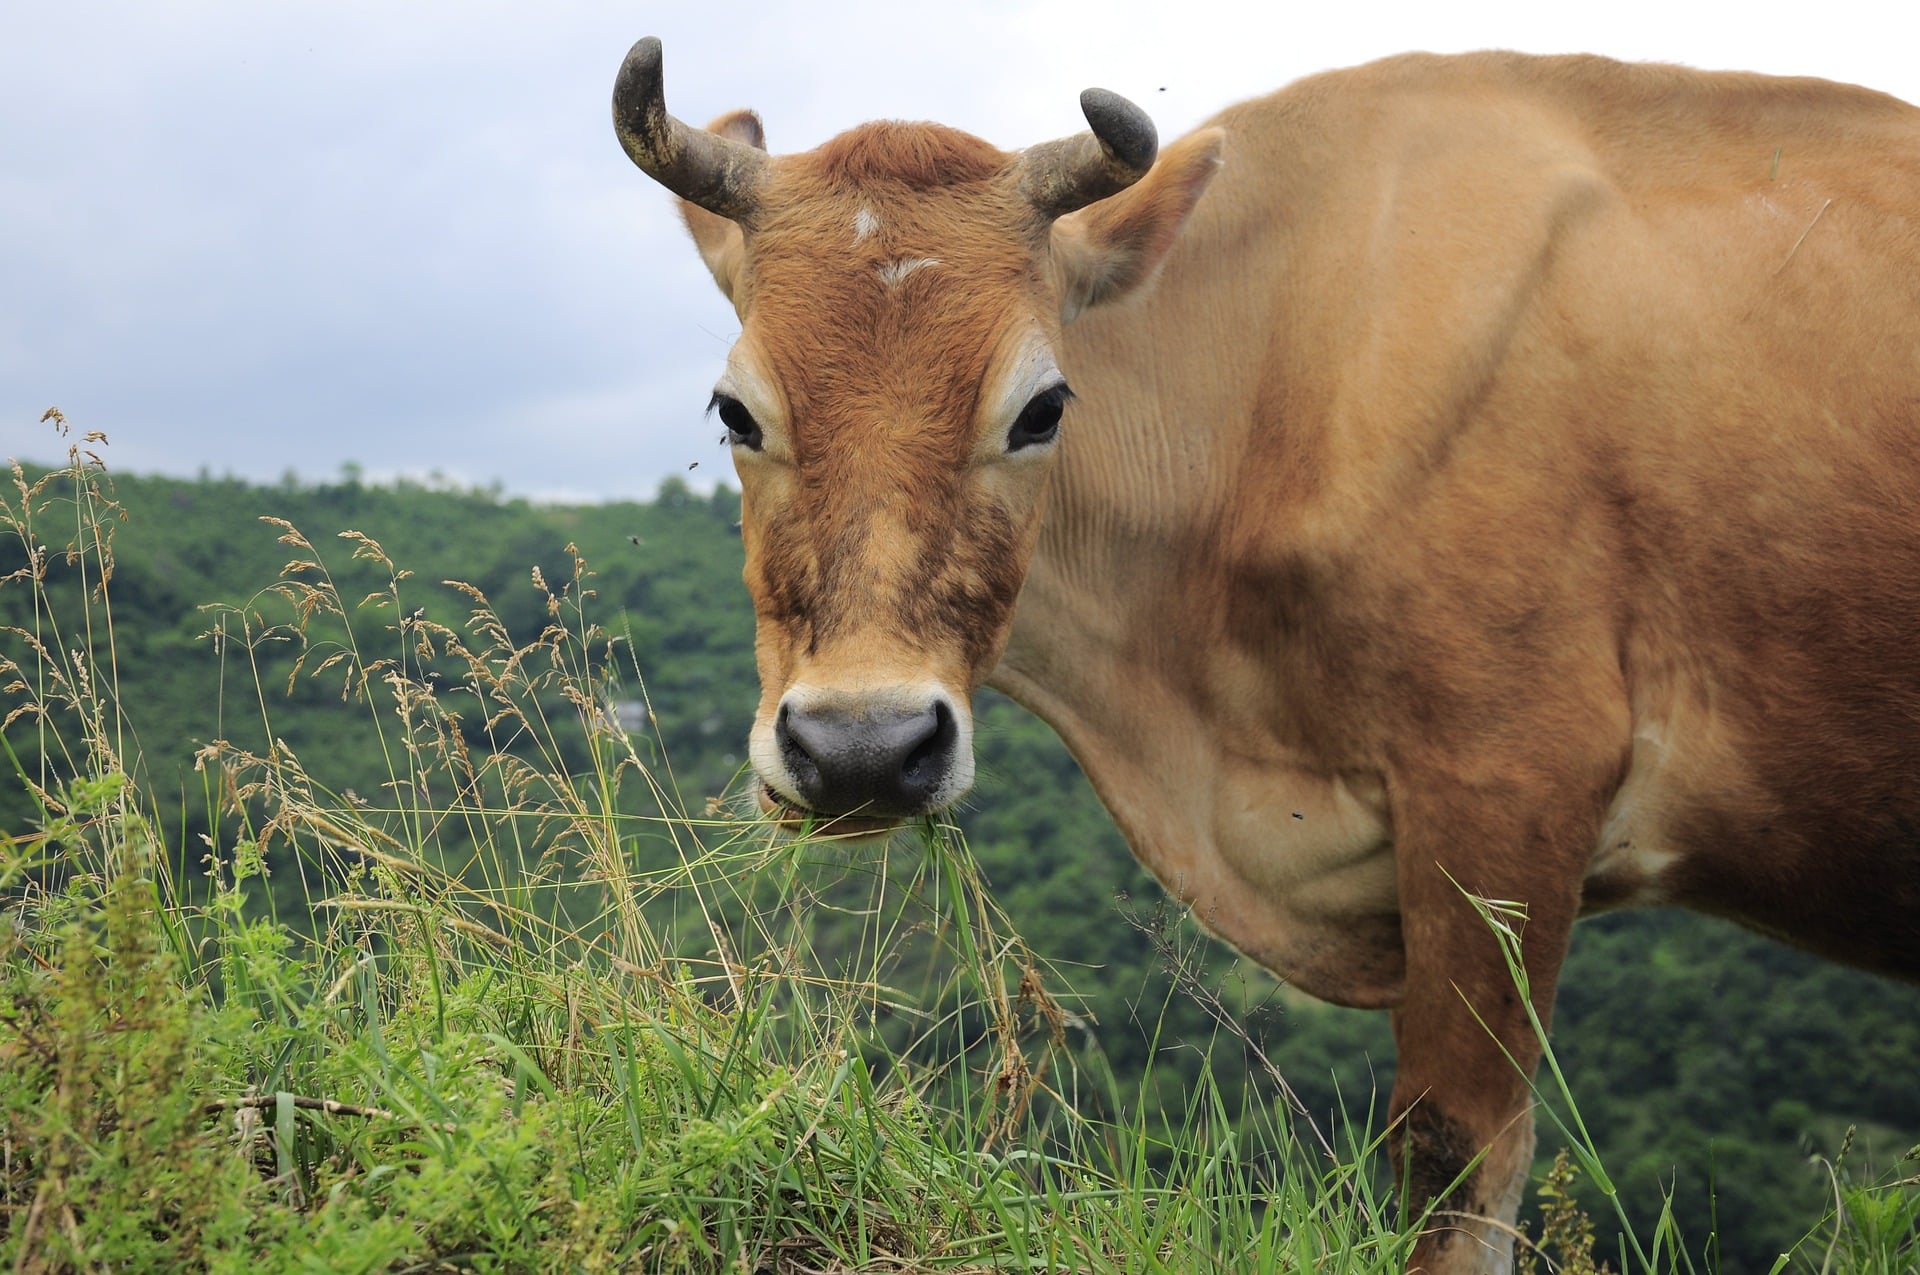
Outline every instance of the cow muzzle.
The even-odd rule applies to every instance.
[[[893,687],[878,691],[838,692],[799,684],[783,695],[768,729],[756,729],[752,751],[755,767],[774,798],[799,808],[796,813],[894,822],[942,809],[972,786],[971,714],[943,689],[932,687]]]

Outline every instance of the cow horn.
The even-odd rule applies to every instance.
[[[1157,132],[1151,119],[1138,105],[1106,89],[1090,88],[1081,93],[1080,105],[1092,131],[1032,146],[1020,156],[1020,193],[1045,216],[1054,219],[1121,191],[1142,177],[1151,168],[1157,153]]]
[[[612,104],[615,131],[626,153],[640,169],[682,198],[709,211],[737,221],[749,220],[756,206],[759,186],[768,158],[763,148],[687,126],[665,111],[661,43],[657,37],[645,37],[634,44],[624,60],[615,82]]]

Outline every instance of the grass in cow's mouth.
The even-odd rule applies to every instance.
[[[1378,1140],[1361,1130],[1313,1131],[1286,1112],[1277,1081],[1267,1104],[1231,1105],[1206,1071],[1164,1125],[1114,1082],[1066,979],[1010,926],[958,833],[933,818],[856,852],[830,838],[774,835],[745,776],[735,797],[691,812],[662,753],[606,709],[608,681],[639,675],[595,623],[586,563],[545,590],[548,627],[519,644],[480,591],[459,585],[471,611],[458,627],[435,620],[376,540],[347,532],[344,551],[387,581],[361,606],[340,595],[331,555],[288,523],[271,526],[292,560],[255,599],[207,613],[272,742],[254,750],[216,739],[197,754],[209,827],[191,842],[155,821],[134,759],[138,708],[119,696],[111,567],[118,515],[102,468],[77,448],[67,470],[31,482],[18,470],[0,524],[26,555],[0,586],[29,596],[28,621],[0,635],[0,718],[44,743],[32,761],[7,748],[12,774],[39,806],[39,826],[0,834],[0,1257],[14,1271],[564,1269],[758,1272],[1398,1270],[1412,1242],[1380,1185]],[[270,729],[285,682],[251,676],[274,650],[378,722],[392,782],[374,797],[335,791]]]
[[[784,797],[769,785],[756,777],[758,810],[776,829],[805,839],[818,841],[867,842],[886,838],[905,830],[917,828],[925,833],[943,827],[942,815],[935,813],[908,818],[884,816],[872,817],[855,812],[839,815],[824,815]]]

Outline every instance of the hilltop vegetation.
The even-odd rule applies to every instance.
[[[95,555],[47,558],[44,609],[23,582],[30,546],[0,540],[0,651],[30,672],[79,649],[115,760],[146,796],[131,831],[118,795],[75,798],[74,782],[119,773],[29,713],[4,731],[18,782],[0,783],[0,823],[14,854],[0,902],[31,900],[41,962],[59,966],[47,937],[108,948],[157,1009],[149,1024],[213,1092],[223,1070],[291,1076],[195,998],[246,978],[250,960],[317,1089],[375,1076],[388,1108],[418,1089],[419,1055],[363,1057],[369,1030],[435,1040],[432,1056],[467,1058],[433,1094],[472,1121],[480,1075],[514,1049],[511,1109],[556,1074],[541,1050],[569,1033],[568,959],[607,977],[669,958],[747,967],[740,944],[775,959],[761,919],[814,899],[803,944],[815,968],[871,983],[924,960],[938,1002],[970,968],[976,991],[945,1033],[917,1030],[915,1011],[874,1011],[871,1030],[903,1066],[954,1063],[937,1085],[903,1086],[882,1071],[856,1081],[934,1142],[1010,1236],[1033,1224],[1034,1190],[1064,1185],[981,1169],[966,1146],[978,1127],[910,1111],[906,1094],[967,1104],[1002,954],[940,963],[963,931],[951,914],[876,932],[866,852],[828,852],[826,872],[746,849],[745,826],[705,820],[739,772],[756,694],[734,493],[667,482],[650,502],[559,509],[466,489],[366,485],[350,472],[318,485],[114,476],[109,624]],[[1604,918],[1581,927],[1563,985],[1554,1046],[1629,1212],[1650,1233],[1667,1192],[1686,1236],[1716,1235],[1718,1269],[1762,1270],[1816,1226],[1835,1189],[1826,1168],[1853,1126],[1849,1169],[1889,1168],[1920,1139],[1920,992],[1815,962],[1713,921],[1657,912]],[[1285,1164],[1296,1142],[1377,1124],[1393,1066],[1385,1018],[1312,1004],[1197,936],[1138,868],[1052,732],[1003,699],[980,705],[981,786],[957,818],[972,858],[905,836],[887,854],[895,885],[960,907],[953,862],[975,862],[1010,934],[1031,936],[1037,962],[1059,962],[1060,1044],[1089,1069],[1088,1110],[1137,1136],[1138,1175],[1180,1171],[1183,1132],[1241,1133]],[[749,1131],[758,1104],[832,1108],[856,1073],[806,1070],[822,1056],[867,1057],[845,1020],[798,1032],[772,1005],[805,1003],[800,983],[734,985],[735,1011],[764,994],[755,1055],[789,1062],[691,1082],[739,1121],[720,1139],[729,1173],[792,1168]],[[531,951],[525,962],[464,939],[444,985],[417,919],[356,929],[314,905],[347,886],[387,905],[415,891]],[[515,1168],[421,1105],[413,1126],[451,1173],[493,1174],[504,1192],[563,1192],[544,1135],[518,1124],[498,1136],[529,1140]],[[584,1132],[630,1042],[594,1053],[587,1090],[564,1090],[551,1125],[609,1162],[659,1140],[648,1120],[683,1120],[671,1103],[633,1115],[625,1148]],[[739,1058],[740,1018],[710,1017],[711,987],[669,983],[667,1001],[599,1006],[609,1021],[678,1015],[680,1047],[710,1058]],[[394,953],[395,989],[317,1027],[331,944]],[[33,786],[93,814],[54,876],[18,868],[46,818]],[[379,1157],[331,1125],[307,1159],[301,1193],[346,1183]],[[45,1012],[43,1037],[99,1042],[82,1021],[113,1009],[63,965],[62,1000]],[[168,907],[201,909],[207,946],[129,940]],[[751,1224],[847,1241],[838,1221],[762,1201]],[[927,1259],[984,1260],[978,1249],[926,1247],[981,1220],[929,1215],[912,1224]],[[614,1213],[658,1236],[720,1225],[711,1216],[651,1218],[628,1197]],[[694,881],[678,828],[697,825],[728,867]],[[378,857],[340,855],[344,819],[367,852],[389,843],[414,874],[381,881]],[[276,965],[261,951],[316,939],[305,964]],[[794,1189],[866,1199],[869,1187],[823,1178]],[[1612,1215],[1588,1185],[1584,1198],[1611,1256]],[[557,621],[613,641],[541,642]],[[53,703],[66,692],[29,672],[25,697]],[[1277,1071],[1307,1116],[1278,1117]],[[327,813],[262,833],[287,806]],[[1338,1163],[1314,1190],[1357,1191]],[[1229,1190],[1194,1205],[1232,1210],[1252,1197]],[[1378,1230],[1366,1251],[1391,1264],[1391,1230]],[[7,1199],[9,1233],[19,1237],[30,1206]],[[48,913],[68,872],[86,888]],[[192,1145],[184,1107],[165,1136]],[[523,817],[535,792],[563,813]],[[42,498],[55,511],[71,481],[57,478]],[[615,735],[631,740],[631,762],[604,751]],[[234,1169],[207,1161],[205,1192]],[[291,1235],[314,1216],[298,1207],[282,1223]],[[208,1236],[245,1226],[207,1215]],[[129,882],[165,880],[156,902]],[[401,1217],[364,1201],[360,1220]],[[64,534],[94,535],[68,511]],[[1557,1147],[1543,1120],[1543,1164]]]

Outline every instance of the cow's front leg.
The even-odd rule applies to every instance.
[[[1389,1145],[1410,1216],[1433,1202],[1436,1208],[1408,1266],[1430,1275],[1511,1270],[1515,1221],[1535,1147],[1530,1081],[1541,1055],[1540,1045],[1498,940],[1465,891],[1490,899],[1524,901],[1523,955],[1534,1006],[1545,1024],[1578,905],[1579,869],[1557,859],[1550,846],[1559,841],[1537,825],[1504,844],[1513,857],[1481,857],[1442,850],[1419,851],[1403,843],[1399,873],[1407,971],[1406,998],[1393,1017],[1399,1062],[1389,1115],[1396,1121]]]

